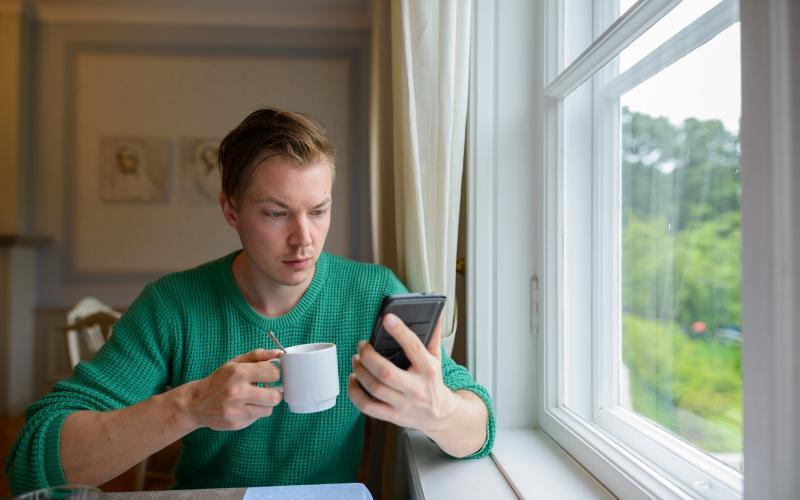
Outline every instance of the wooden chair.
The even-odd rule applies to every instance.
[[[80,361],[91,359],[105,343],[111,335],[114,324],[122,314],[93,297],[84,297],[67,314],[67,324],[64,328],[69,358],[73,370]]]
[[[79,362],[91,360],[112,334],[114,323],[121,317],[121,313],[113,309],[94,297],[84,297],[67,314],[67,324],[64,328],[69,359],[73,370]],[[148,459],[145,459],[136,466],[133,480],[135,489],[141,491],[144,487],[147,470]]]

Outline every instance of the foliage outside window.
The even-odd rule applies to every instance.
[[[738,2],[734,0],[643,0],[624,10],[618,0],[559,0],[566,21],[560,36],[567,66],[557,66],[547,85],[545,205],[545,293],[558,298],[558,305],[546,305],[544,353],[548,378],[544,400],[543,427],[576,456],[589,449],[611,466],[601,472],[615,478],[615,469],[633,472],[632,484],[649,494],[733,498],[742,495],[742,421],[741,194],[739,128],[741,109]],[[576,55],[574,47],[587,47]]]
[[[687,119],[680,125],[673,125],[665,117],[654,117],[624,109],[622,117],[623,240],[622,245],[623,362],[628,371],[631,409],[711,453],[742,453],[742,434],[740,255],[741,244],[739,154],[738,137],[716,120]]]

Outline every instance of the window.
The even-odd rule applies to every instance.
[[[509,431],[493,458],[524,495],[541,495],[541,454],[528,453],[518,431],[544,432],[619,498],[740,497],[742,482],[739,455],[713,448],[739,441],[736,431],[721,439],[701,441],[636,403],[620,376],[627,367],[624,300],[647,299],[639,308],[661,323],[677,317],[682,336],[700,335],[686,331],[676,307],[670,315],[660,297],[680,297],[680,236],[665,232],[661,254],[660,277],[640,280],[649,295],[623,294],[623,272],[635,263],[624,253],[623,235],[635,227],[623,226],[623,203],[637,204],[630,168],[650,163],[648,190],[659,194],[650,205],[639,204],[648,217],[663,217],[670,203],[690,199],[675,175],[679,162],[691,157],[680,129],[688,116],[704,122],[717,117],[726,133],[741,135],[741,321],[739,329],[722,307],[701,320],[705,329],[692,318],[685,321],[734,350],[741,334],[744,395],[744,495],[748,498],[795,498],[800,485],[796,464],[800,461],[800,361],[800,299],[798,164],[799,101],[797,59],[799,6],[792,0],[717,2],[658,0],[622,3],[586,0],[548,0],[475,1],[475,48],[471,63],[468,170],[467,310],[469,366],[495,399],[499,438]],[[623,158],[624,139],[629,145],[648,130],[636,117],[668,114],[657,107],[671,102],[666,95],[637,102],[636,97],[665,80],[670,91],[684,93],[683,105],[705,88],[716,89],[709,102],[736,87],[737,48],[725,49],[733,64],[713,60],[714,70],[677,78],[674,69],[695,57],[704,64],[715,45],[741,29],[741,129],[723,114],[688,113],[670,121],[673,164],[652,153]],[[721,259],[731,249],[700,232],[691,241],[696,247],[713,249],[693,265],[711,271],[708,261]],[[707,272],[712,296],[730,293],[732,280]],[[728,427],[739,418],[737,408],[732,417],[705,412],[702,425]],[[672,362],[659,363],[660,387],[676,388],[675,377],[667,378],[676,358],[672,345]],[[705,195],[721,215],[729,211],[724,196],[715,198]],[[723,161],[731,158],[726,134],[718,143]],[[579,47],[569,60],[564,38],[584,37],[568,46]],[[724,73],[733,85],[706,85]],[[721,170],[712,168],[707,176],[719,186]],[[549,469],[542,474],[560,484],[559,477]],[[720,380],[713,383],[726,390],[736,385]],[[704,221],[703,212],[693,214],[696,227]],[[736,231],[721,231],[729,243]],[[726,110],[739,114],[735,101]]]
[[[742,491],[741,257],[739,140],[740,88],[738,1],[732,0],[640,0],[550,0],[545,20],[563,19],[562,27],[549,30],[546,59],[545,229],[543,295],[552,298],[545,303],[544,350],[546,384],[540,422],[560,443],[579,441],[610,462],[642,472],[631,481],[657,496],[739,497]]]

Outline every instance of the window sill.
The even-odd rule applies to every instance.
[[[559,498],[580,499],[615,498],[608,491],[547,436],[539,430],[498,429],[492,456],[477,460],[457,461],[447,457],[419,431],[404,430],[400,438],[400,457],[397,481],[399,497],[416,499],[461,498],[491,498],[495,500],[518,498],[516,492],[523,498]]]

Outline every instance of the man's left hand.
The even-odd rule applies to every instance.
[[[352,357],[353,372],[348,383],[349,399],[365,414],[378,419],[388,421],[400,426],[418,429],[430,436],[438,431],[446,422],[447,418],[455,413],[462,400],[444,385],[442,373],[441,344],[442,321],[440,317],[428,346],[423,345],[419,338],[396,315],[388,314],[382,319],[384,327],[402,348],[411,364],[408,370],[402,370],[381,355],[367,342],[359,342],[358,353]]]

